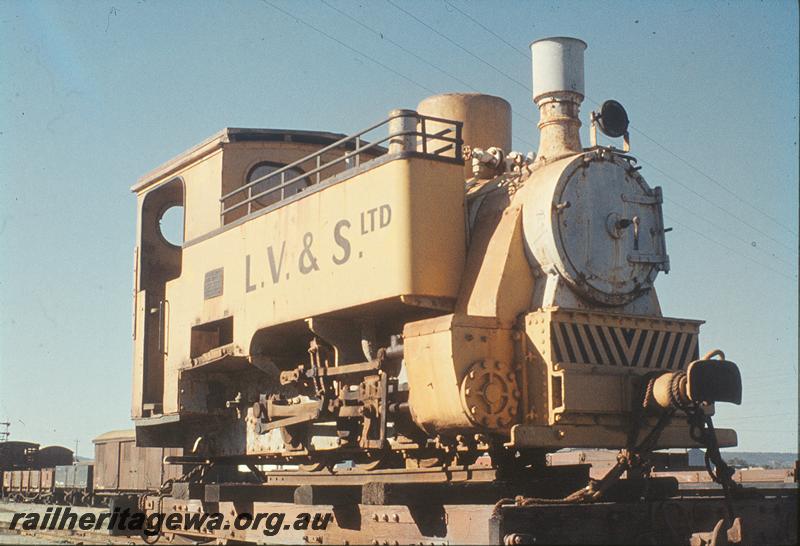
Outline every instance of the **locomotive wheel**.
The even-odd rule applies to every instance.
[[[386,468],[403,468],[403,463],[402,456],[396,452],[390,451],[374,453],[371,452],[361,456],[353,461],[355,469],[362,471],[371,471]]]
[[[367,460],[363,462],[354,462],[354,468],[361,471],[370,471],[375,470],[380,468],[383,461],[380,459],[374,459],[372,460]]]
[[[423,458],[409,457],[405,458],[405,468],[410,469],[431,468],[444,465],[445,463],[444,458],[440,456],[436,456],[432,457],[427,457]]]
[[[328,461],[317,461],[304,464],[299,464],[298,466],[301,471],[306,472],[319,472],[325,470],[329,471],[331,466]]]

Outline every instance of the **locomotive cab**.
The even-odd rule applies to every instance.
[[[416,112],[396,111],[380,126],[393,125],[392,137],[374,141],[362,133],[350,138],[332,134],[291,131],[228,129],[142,179],[134,188],[139,198],[139,243],[137,247],[134,390],[133,413],[142,445],[182,445],[196,441],[213,421],[226,422],[223,438],[207,449],[236,454],[246,449],[238,420],[261,394],[280,390],[279,375],[309,359],[309,344],[316,339],[326,340],[319,356],[337,366],[366,361],[361,333],[383,339],[402,331],[402,323],[453,309],[466,250],[460,124],[431,118],[437,133],[403,134],[421,119]],[[165,210],[185,203],[184,242],[172,245],[158,229]]]
[[[259,182],[260,178],[334,142],[340,135],[314,132],[227,128],[145,176],[132,188],[138,197],[138,220],[134,278],[134,381],[133,418],[150,417],[174,412],[174,392],[170,392],[169,333],[176,337],[175,310],[175,293],[185,281],[185,247],[214,236],[215,232],[252,213],[274,205],[277,201],[294,196],[307,188],[311,181],[301,174],[311,166],[300,164],[285,172],[297,181],[271,192],[277,181]],[[204,316],[193,317],[205,325],[195,331],[194,351],[199,353],[231,343],[232,327],[228,311],[221,309],[204,309]],[[212,272],[204,282],[203,291],[207,301],[224,286],[221,272]],[[168,226],[165,222],[168,215],[177,209],[179,225]],[[221,206],[220,199],[227,195]]]

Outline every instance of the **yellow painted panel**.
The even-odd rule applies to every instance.
[[[221,188],[220,183],[223,157],[222,150],[218,150],[210,155],[182,170],[177,174],[183,177],[185,184],[185,233],[184,240],[190,240],[215,229],[219,226],[219,215],[220,209],[219,200]]]
[[[143,413],[142,405],[143,401],[144,359],[144,347],[143,343],[144,335],[144,323],[146,315],[146,310],[145,306],[146,298],[146,291],[142,290],[136,294],[136,304],[135,311],[136,315],[135,326],[135,339],[133,355],[132,401],[132,407],[131,416],[134,418],[142,417]]]
[[[460,390],[465,376],[473,366],[481,362],[499,361],[513,368],[513,349],[511,330],[501,328],[495,319],[462,315],[448,315],[405,324],[404,332],[405,360],[408,374],[409,402],[415,422],[429,432],[453,432],[469,430],[474,426],[463,405]],[[483,416],[479,414],[474,417],[479,419]]]
[[[341,183],[335,184],[186,247],[183,251],[182,276],[167,283],[169,311],[168,351],[164,406],[165,414],[176,408],[177,369],[189,360],[191,326],[233,315],[234,342],[247,352],[254,333],[263,328],[357,306],[367,306],[363,312],[369,315],[369,304],[406,295],[456,298],[465,259],[463,184],[460,165],[421,158],[391,160]],[[204,298],[205,277],[220,268],[221,295]]]

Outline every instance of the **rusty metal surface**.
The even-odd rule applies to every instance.
[[[480,483],[491,482],[498,479],[498,469],[477,464],[476,465],[406,469],[395,468],[372,470],[363,470],[356,468],[347,468],[330,471],[307,472],[299,471],[271,471],[263,473],[263,485],[315,485],[326,486],[360,485],[371,483],[454,483],[467,482]],[[589,477],[589,465],[578,464],[547,467],[534,472],[530,471],[517,474],[515,479],[535,484],[546,480],[585,484]]]
[[[796,484],[795,477],[795,473],[793,469],[772,469],[753,468],[749,469],[740,469],[736,470],[733,476],[734,481],[745,484],[778,484],[780,483],[789,485]],[[705,469],[700,469],[673,471],[659,471],[652,473],[656,476],[668,476],[675,477],[679,482],[686,483],[708,483],[712,481]]]
[[[414,505],[375,506],[358,504],[317,506],[262,502],[246,503],[220,502],[210,506],[225,515],[226,522],[231,522],[239,513],[285,513],[285,522],[293,522],[300,513],[332,513],[332,519],[326,530],[296,530],[287,525],[274,536],[265,535],[263,523],[256,529],[236,530],[229,524],[230,529],[211,532],[196,532],[185,534],[198,539],[214,539],[266,544],[304,543],[333,544],[488,544],[488,520],[492,509],[491,505],[460,505],[456,506]],[[202,512],[207,508],[198,501],[182,502],[168,497],[161,500],[161,509],[166,513],[185,513]],[[149,500],[149,509],[157,507],[153,500]]]
[[[191,533],[196,538],[227,540],[256,543],[391,544],[688,544],[692,535],[711,531],[726,512],[724,499],[719,495],[689,498],[680,496],[659,501],[604,503],[576,505],[541,504],[495,508],[491,503],[467,504],[447,504],[436,498],[421,496],[401,499],[394,493],[388,493],[403,504],[359,504],[352,498],[345,497],[343,502],[333,501],[329,504],[302,504],[275,502],[255,502],[244,499],[205,503],[201,500],[149,497],[146,503],[147,511],[160,510],[166,513],[196,513],[220,511],[229,523],[240,513],[284,513],[288,523],[300,513],[332,512],[332,521],[325,531],[284,529],[274,536],[264,534],[264,526],[242,531],[233,529]],[[797,497],[794,493],[768,497],[762,496],[738,500],[735,504],[736,517],[741,518],[741,534],[750,544],[794,544],[797,537]]]
[[[577,505],[570,507],[545,505],[528,507],[503,507],[492,521],[490,542],[496,544],[508,543],[509,538],[516,538],[515,544],[688,544],[693,533],[711,531],[719,521],[727,516],[724,498],[717,497],[681,498],[651,503],[616,503],[592,505]],[[773,497],[761,497],[736,501],[735,514],[742,519],[747,544],[797,544],[797,497],[795,493]]]
[[[481,467],[469,468],[456,468],[447,469],[433,468],[427,468],[410,470],[402,469],[393,469],[366,471],[347,469],[330,473],[322,472],[315,473],[283,471],[265,473],[267,485],[359,485],[371,482],[384,482],[405,483],[411,481],[415,482],[436,483],[474,481],[486,482],[494,480],[496,476],[496,470],[492,468]]]

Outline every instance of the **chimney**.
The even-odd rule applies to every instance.
[[[533,71],[533,99],[540,111],[540,143],[536,163],[542,165],[582,151],[579,132],[581,124],[579,117],[579,107],[584,98],[584,51],[587,46],[582,40],[566,37],[556,37],[537,40],[531,44]]]

